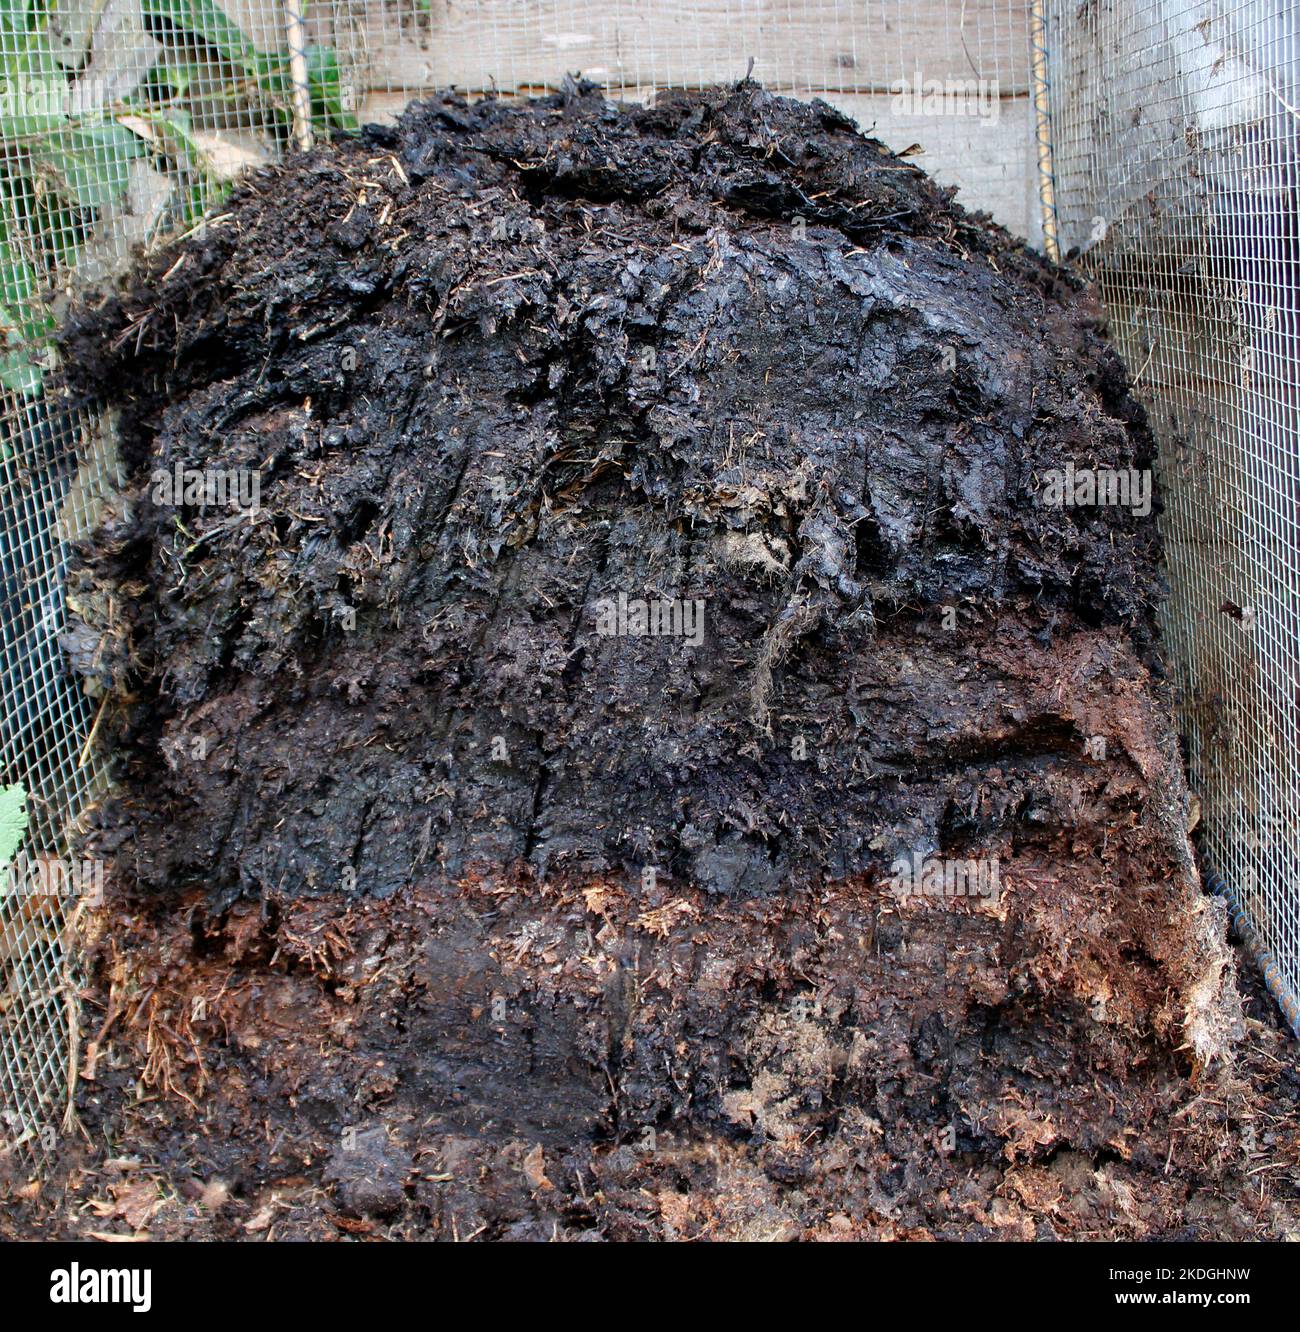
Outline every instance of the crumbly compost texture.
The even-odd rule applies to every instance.
[[[104,706],[119,779],[91,841],[114,858],[110,900],[91,931],[92,1017],[81,1113],[106,1142],[154,1153],[173,1189],[161,1233],[368,1233],[564,1237],[1278,1233],[1272,1196],[1206,1200],[1244,1093],[1224,1057],[1241,1017],[1220,907],[1201,896],[1189,852],[1179,758],[1153,644],[1160,555],[1152,517],[1127,506],[1052,507],[1039,492],[1052,467],[1150,468],[1153,441],[1084,291],[824,105],[789,102],[748,84],[625,110],[584,86],[524,106],[436,97],[399,122],[254,174],[204,230],[146,263],[127,291],[81,308],[62,343],[74,395],[116,408],[127,484],[70,577],[70,656]],[[997,891],[963,896],[899,892],[897,861],[996,865]],[[160,475],[256,476],[258,507],[158,503]],[[1214,1077],[1226,1088],[1208,1110],[1189,1079]],[[667,632],[636,634],[641,602]]]

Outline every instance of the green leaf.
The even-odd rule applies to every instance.
[[[25,789],[20,785],[0,786],[0,864],[8,864],[18,850],[28,826]]]
[[[187,112],[179,108],[143,108],[137,114],[139,118],[148,122],[156,132],[163,151],[169,156],[180,160],[184,165],[193,169],[204,169],[206,154],[193,135],[191,118]]]
[[[334,48],[315,45],[307,47],[306,58],[314,118],[345,129],[357,128],[357,121],[347,103],[350,99],[345,96],[337,53]]]
[[[222,58],[243,68],[251,76],[256,74],[260,55],[256,47],[213,0],[142,0],[142,11],[146,18],[165,20],[192,37],[197,37],[215,49]]]
[[[337,51],[331,47],[310,45],[305,53],[313,122],[319,130],[333,125],[345,129],[355,129],[359,122],[348,104],[351,99],[343,82]],[[293,88],[287,56],[279,55],[265,63],[258,81],[259,87],[283,103],[278,108],[288,122]]]
[[[43,339],[54,322],[40,299],[35,269],[5,240],[0,240],[0,384],[26,396],[34,396],[41,391],[44,370],[40,358],[43,348]]]
[[[65,199],[53,192],[46,191],[37,202],[34,223],[34,233],[42,238],[48,263],[66,269],[75,266],[81,246],[84,242],[90,225],[87,218]]]
[[[154,65],[150,72],[149,80],[159,86],[165,85],[172,97],[182,98],[186,96],[193,84],[202,87],[204,79],[210,74],[210,66],[205,66],[196,62],[175,58],[174,53],[169,53],[165,59]]]
[[[0,55],[0,133],[9,138],[42,134],[66,125],[70,97],[66,72],[58,62],[48,41],[42,33],[21,34],[7,33],[0,19],[0,43],[17,47]]]
[[[6,33],[26,33],[28,26],[28,18],[32,0],[0,0],[0,29]]]
[[[66,117],[59,115],[45,115],[23,114],[8,115],[0,114],[0,138],[10,142],[20,139],[49,134],[57,131],[67,123]],[[0,100],[4,97],[3,90],[0,90]]]
[[[12,391],[26,397],[37,397],[43,388],[43,368],[34,358],[33,353],[24,350],[0,355],[0,383]]]
[[[232,182],[223,182],[213,176],[206,176],[191,186],[182,197],[179,220],[183,227],[187,228],[200,220],[204,214],[221,202],[232,188]]]
[[[28,321],[26,317],[16,317],[11,311],[15,307],[21,312],[25,312],[37,295],[37,281],[35,272],[31,265],[11,250],[7,242],[0,241],[0,318],[6,328],[16,328],[21,332]]]
[[[48,141],[32,146],[33,157],[54,170],[67,194],[81,207],[98,208],[113,204],[125,193],[129,180],[129,160],[145,155],[144,149],[135,135],[121,124],[109,123],[84,125],[52,135]]]

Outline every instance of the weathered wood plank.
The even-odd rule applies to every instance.
[[[366,7],[358,40],[367,54],[372,89],[424,89],[452,85],[473,91],[496,86],[503,91],[556,86],[566,72],[579,72],[618,89],[709,84],[741,78],[753,56],[755,77],[772,87],[857,93],[888,91],[899,78],[996,80],[1003,97],[1029,89],[1027,38],[1028,0],[939,0],[929,3],[844,0],[720,0],[431,0],[431,12],[420,16],[411,5],[373,3]]]

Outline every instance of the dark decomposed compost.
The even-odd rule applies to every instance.
[[[1245,1120],[1274,1154],[1299,1146],[1281,1073],[1233,1052],[1249,1023],[1259,1049],[1280,1035],[1256,995],[1242,999],[1221,903],[1201,893],[1155,616],[1161,585],[1155,502],[1053,503],[1049,476],[1151,477],[1155,444],[1087,291],[821,103],[788,102],[745,83],[625,109],[583,83],[529,104],[439,96],[380,127],[252,174],[204,228],[143,260],[124,288],[82,303],[62,335],[69,394],[112,410],[127,483],[69,572],[68,662],[98,700],[117,779],[87,835],[111,864],[109,901],[90,924],[79,1112],[101,1161],[130,1152],[156,1164],[153,1210],[118,1210],[116,1224],[174,1236],[432,1235],[449,1238],[1278,1236],[1294,1226],[1293,1195],[1246,1180]]]

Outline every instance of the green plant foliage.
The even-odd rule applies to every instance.
[[[48,331],[52,321],[37,297],[36,271],[11,246],[0,227],[0,383],[13,390],[28,395],[39,392],[41,369],[31,349]]]
[[[9,865],[23,840],[28,824],[25,789],[20,785],[0,786],[0,865]]]
[[[345,90],[337,53],[333,48],[316,45],[308,47],[306,52],[309,84],[312,96],[313,116],[318,129],[336,127],[342,129],[356,129],[357,120],[349,105],[351,98]]]
[[[125,193],[129,179],[130,159],[146,156],[146,148],[132,131],[118,123],[108,122],[96,124],[83,124],[52,134],[31,149],[36,164],[50,167],[57,174],[59,191],[81,208],[95,209],[116,204]]]
[[[259,73],[259,62],[264,58],[236,24],[211,0],[141,0],[145,19],[165,20],[175,31],[200,40],[227,62],[240,68],[251,77]]]
[[[285,53],[260,50],[215,0],[140,0],[144,22],[161,44],[162,55],[133,91],[116,103],[70,115],[71,76],[57,58],[48,24],[57,0],[0,0],[0,385],[28,396],[40,393],[44,371],[44,343],[52,324],[44,303],[60,272],[72,267],[97,221],[122,206],[131,183],[133,162],[144,160],[175,180],[167,215],[171,224],[189,227],[220,197],[220,187],[191,128],[190,101],[213,97],[214,69],[224,84],[219,94],[260,108],[284,134],[292,125],[292,85]],[[314,45],[306,53],[314,126],[321,133],[357,126],[336,50]]]

